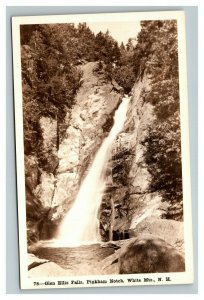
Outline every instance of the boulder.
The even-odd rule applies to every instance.
[[[119,274],[127,274],[150,273],[175,272],[185,272],[185,263],[183,255],[173,247],[160,238],[146,235],[143,235],[139,237],[132,240],[128,243],[122,247],[119,257]]]
[[[99,264],[100,269],[102,274],[119,274],[118,262],[119,254],[119,250],[117,250],[114,254],[110,255],[101,261]]]
[[[40,265],[48,262],[48,260],[46,259],[41,259],[37,257],[33,254],[29,253],[28,256],[28,270],[29,270],[36,267]]]
[[[43,264],[42,264],[36,267],[31,269],[28,273],[29,277],[47,277],[62,276],[66,275],[66,270],[63,269],[55,263],[53,262],[48,262]]]
[[[184,254],[184,233],[183,222],[172,220],[165,219],[161,219],[154,217],[148,217],[139,223],[134,230],[131,231],[131,237],[135,237],[146,234],[153,235],[164,240],[169,244],[176,248],[177,250],[183,252]]]

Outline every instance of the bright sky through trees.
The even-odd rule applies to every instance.
[[[141,29],[140,22],[138,21],[134,21],[136,22],[121,22],[123,23],[115,22],[100,22],[90,23],[88,22],[87,24],[92,31],[96,34],[101,31],[105,33],[108,29],[110,31],[110,35],[116,40],[117,40],[119,44],[122,42],[125,44],[126,44],[129,38],[136,38],[136,37],[138,33]]]

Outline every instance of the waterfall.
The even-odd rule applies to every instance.
[[[109,158],[111,146],[118,133],[123,129],[123,126],[126,119],[126,115],[128,107],[129,98],[125,96],[115,113],[113,126],[108,136],[104,140],[96,155],[87,175],[81,185],[80,189],[71,209],[69,210],[62,223],[59,229],[58,240],[57,244],[64,246],[77,246],[83,244],[96,242],[100,241],[99,223],[98,216],[98,212],[102,199],[105,186],[105,174],[106,164]]]

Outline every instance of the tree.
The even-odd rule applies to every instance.
[[[132,88],[135,83],[135,75],[131,66],[125,65],[127,66],[122,65],[122,66],[116,68],[116,69],[114,72],[113,76],[117,83],[124,89],[125,93],[129,93],[130,92]]]
[[[41,116],[50,116],[62,123],[67,111],[74,103],[74,97],[79,86],[81,74],[77,68],[73,64],[76,60],[74,55],[73,46],[70,42],[70,38],[76,34],[76,30],[72,24],[50,24],[48,25],[36,25],[28,30],[26,25],[21,26],[21,33],[29,31],[31,35],[30,37],[23,35],[22,40],[22,75],[23,101],[25,148],[27,154],[32,152],[39,153],[38,158],[41,152],[41,145],[42,141],[41,132],[39,124],[39,120]]]
[[[105,34],[100,31],[96,36],[95,41],[95,57],[97,60],[101,60],[105,62],[103,63],[109,64],[114,62],[118,63],[117,62],[120,56],[120,51],[118,45],[118,44],[110,35],[108,30]]]
[[[127,43],[126,46],[127,51],[133,51],[134,47],[133,42],[132,44],[132,40],[133,39],[129,38]]]
[[[123,42],[121,42],[120,47],[120,51],[122,54],[125,50],[125,47]]]
[[[169,210],[165,216],[169,218],[182,219],[182,179],[181,156],[181,142],[180,129],[179,106],[179,88],[178,65],[177,25],[175,21],[145,21],[141,23],[142,29],[138,36],[138,42],[134,50],[134,70],[138,80],[143,78],[146,73],[151,79],[151,89],[143,95],[143,99],[153,105],[156,118],[153,125],[149,129],[148,135],[143,142],[146,148],[145,158],[151,178],[150,191],[160,191],[164,201],[170,202]],[[173,212],[176,206],[178,213]]]

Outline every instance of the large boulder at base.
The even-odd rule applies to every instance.
[[[119,274],[126,274],[149,273],[176,272],[185,272],[185,262],[182,254],[173,247],[161,239],[156,237],[145,235],[134,239],[129,243],[122,247],[119,257]]]
[[[136,226],[131,232],[130,237],[137,237],[143,235],[152,235],[162,239],[175,248],[179,251],[184,253],[184,229],[183,222],[173,220],[161,219],[153,217],[148,217],[143,220],[138,224]]]
[[[29,277],[47,277],[58,276],[62,276],[66,275],[66,270],[65,270],[56,264],[57,263],[52,262],[48,262],[43,264],[42,264],[34,268],[30,269],[28,273]]]
[[[48,260],[46,259],[41,259],[35,256],[34,254],[28,253],[28,270],[29,270],[36,267],[40,265],[48,262]]]

